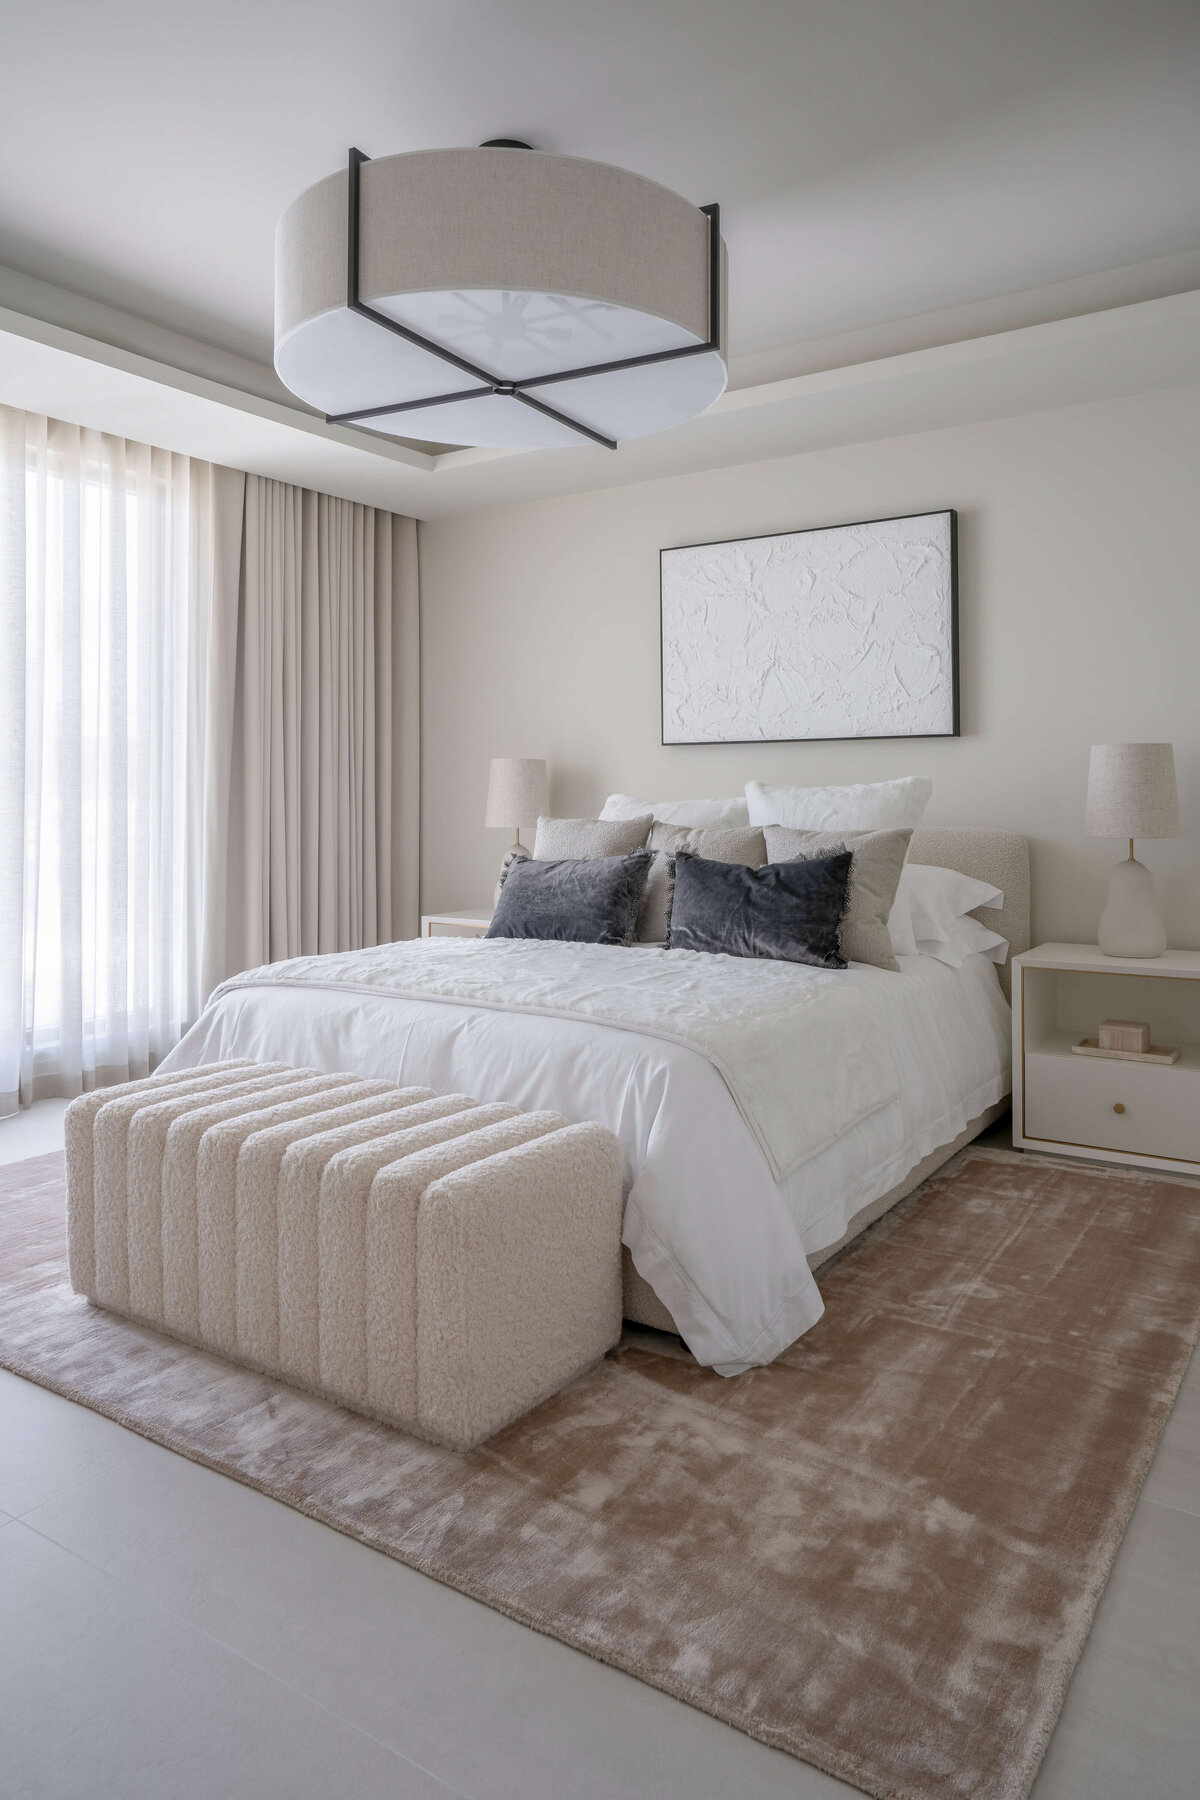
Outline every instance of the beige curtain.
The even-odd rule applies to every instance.
[[[204,995],[231,973],[281,958],[369,945],[415,934],[418,928],[419,638],[415,524],[412,520],[261,477],[215,468],[212,493],[213,581],[204,806],[205,837],[201,988]]]

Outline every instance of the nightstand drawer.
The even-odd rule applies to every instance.
[[[1200,1163],[1200,1070],[1194,1067],[1148,1066],[1075,1057],[1069,1054],[1029,1052],[1025,1058],[1024,1107],[1024,1136],[1052,1142]]]

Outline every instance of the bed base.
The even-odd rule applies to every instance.
[[[843,1236],[834,1243],[809,1256],[809,1266],[815,1272],[964,1147],[988,1128],[1009,1109],[1010,1097],[1006,1096],[974,1119],[949,1143],[938,1147],[913,1167],[900,1182],[853,1215]],[[634,1266],[629,1250],[622,1246],[623,1310],[625,1319],[636,1324],[681,1335],[672,1315]]]

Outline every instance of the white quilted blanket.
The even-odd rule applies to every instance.
[[[843,974],[790,963],[710,955],[651,946],[623,948],[537,941],[433,938],[277,963],[240,974],[218,988],[215,998],[236,988],[281,985],[398,995],[417,1000],[581,1020],[678,1042],[705,1057],[722,1077],[777,1181],[897,1096],[900,1081],[888,1036],[876,1028],[869,1002],[870,990],[852,986]]]

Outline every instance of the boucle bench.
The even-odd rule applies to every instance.
[[[439,1443],[469,1449],[538,1403],[602,1356],[621,1332],[621,1156],[617,1139],[597,1124],[571,1124],[559,1115],[279,1064],[228,1062],[98,1090],[73,1101],[66,1114],[69,1267],[73,1288],[98,1304]]]

